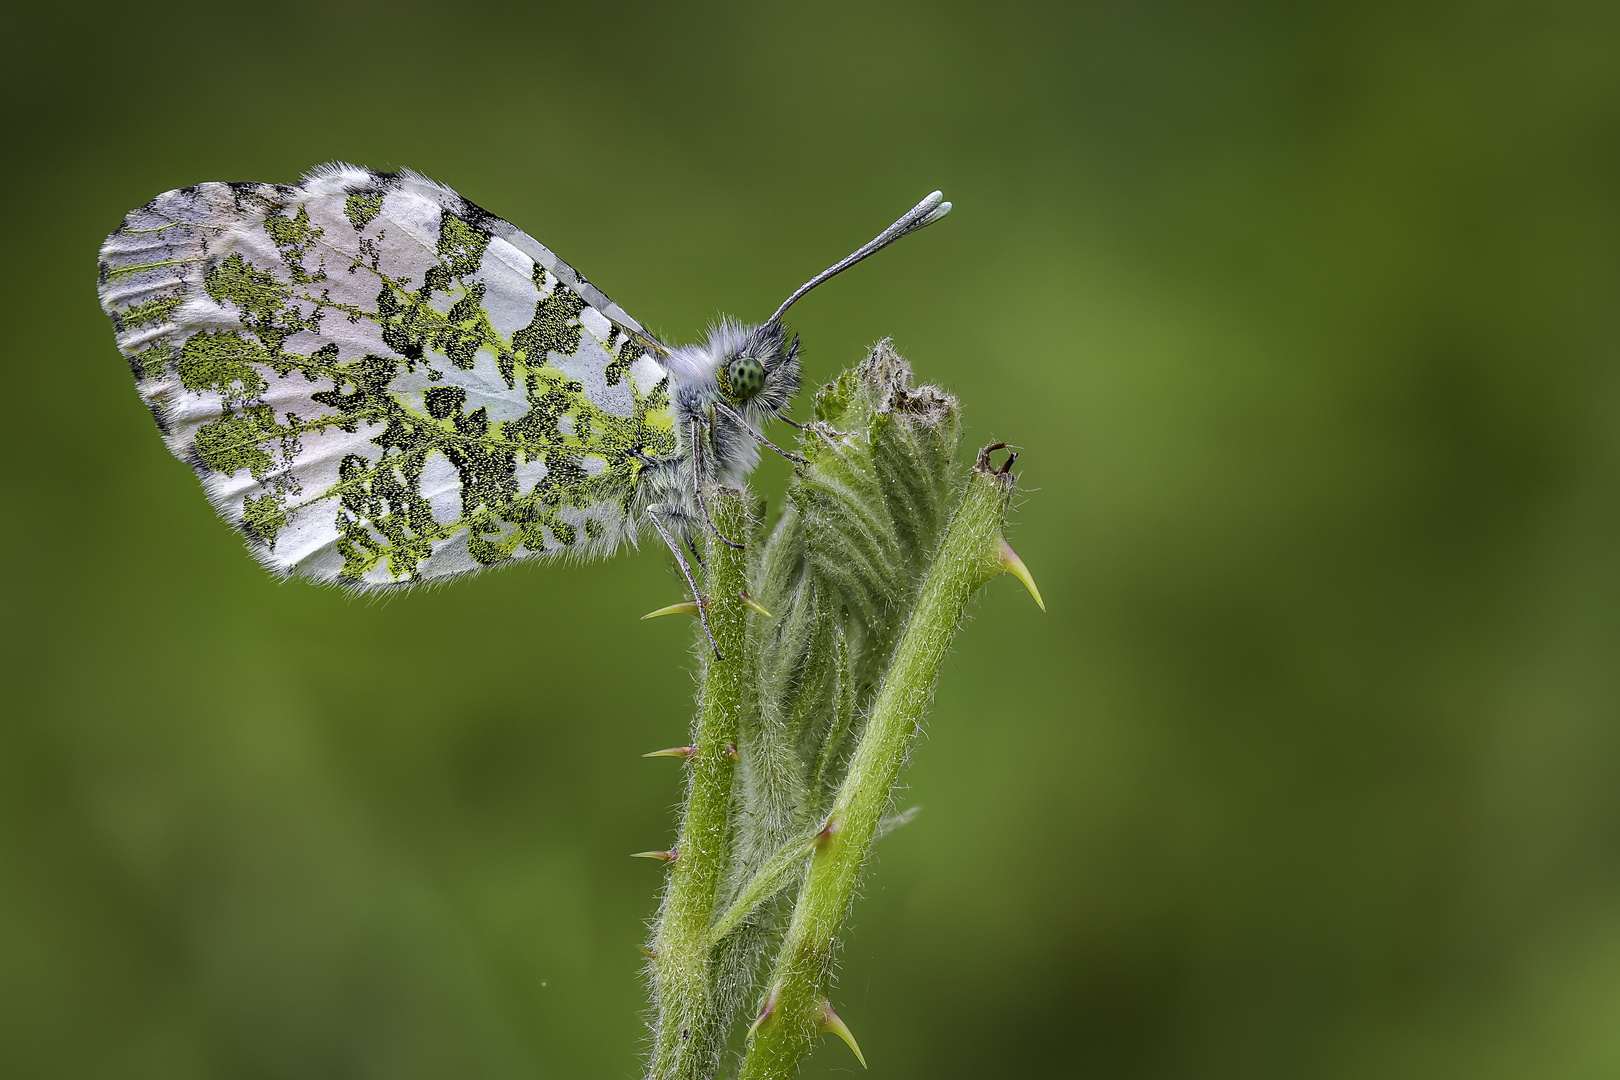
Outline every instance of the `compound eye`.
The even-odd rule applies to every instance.
[[[730,362],[723,371],[725,389],[734,400],[741,401],[751,398],[762,390],[765,380],[765,370],[763,364],[756,358],[749,356],[740,356]]]

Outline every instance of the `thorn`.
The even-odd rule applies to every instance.
[[[678,849],[672,849],[665,851],[647,851],[634,853],[629,857],[657,859],[666,862],[672,862],[676,860],[678,856]]]
[[[746,591],[739,591],[739,596],[745,606],[767,618],[772,618],[772,614],[758,604]]]
[[[685,614],[695,616],[699,615],[700,611],[697,603],[693,601],[687,601],[670,605],[651,612],[641,617],[642,620],[673,614]]]
[[[765,1022],[770,1018],[776,1007],[776,995],[774,994],[768,999],[751,1025],[745,1037],[752,1037]]]
[[[658,956],[658,950],[644,945],[637,945],[641,952],[650,960],[656,960]]]
[[[669,748],[641,755],[645,758],[666,757],[676,757],[687,761],[697,753],[697,746],[682,746]]]
[[[727,755],[731,761],[736,762],[739,758],[739,753],[736,744],[728,742],[726,746]]]
[[[850,1029],[835,1012],[828,1000],[824,998],[822,1002],[822,1009],[818,1022],[818,1029],[823,1032],[832,1032],[845,1042],[855,1055],[863,1067],[867,1069],[867,1064]]]
[[[1000,553],[1003,571],[1012,575],[1022,582],[1042,611],[1046,610],[1039,591],[1029,570],[1011,546],[1003,538],[1000,542]]]

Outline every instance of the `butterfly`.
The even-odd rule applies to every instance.
[[[171,452],[194,468],[210,501],[270,571],[371,591],[434,582],[518,559],[605,556],[653,527],[671,549],[698,595],[682,549],[708,523],[703,491],[742,482],[765,447],[792,457],[761,434],[765,422],[783,415],[800,383],[799,340],[782,326],[783,313],[812,289],[892,242],[943,217],[952,207],[936,191],[870,242],[802,285],[761,325],[720,320],[700,345],[667,346],[549,249],[512,225],[416,172],[381,173],[336,162],[314,168],[296,185],[213,182],[169,191],[129,214],[100,250],[99,295],[142,396]]]

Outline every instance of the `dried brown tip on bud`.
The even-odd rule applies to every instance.
[[[643,945],[638,945],[639,950],[650,960],[657,960],[658,954],[656,949]]]
[[[829,1001],[823,998],[821,1012],[818,1018],[818,1030],[822,1032],[832,1032],[845,1042],[855,1055],[863,1068],[868,1068],[863,1055],[851,1031],[833,1009]]]
[[[643,621],[657,617],[675,614],[687,614],[695,617],[700,614],[699,605],[694,601],[687,601],[670,605],[651,612],[641,617]]]
[[[1018,456],[1017,452],[1008,449],[1008,456],[998,469],[989,458],[993,452],[1009,448],[1007,443],[999,442],[989,445],[980,450],[975,467],[976,472],[998,476],[1010,476],[1010,471]]]
[[[745,606],[754,611],[767,618],[772,618],[771,613],[758,604],[747,591],[739,591],[739,596]]]
[[[688,746],[673,747],[641,755],[645,758],[666,757],[675,757],[684,760],[688,760],[697,753],[697,746]]]
[[[1007,541],[1003,538],[1000,542],[1000,557],[1004,572],[1012,575],[1022,582],[1043,613],[1046,609],[1038,589],[1027,567]]]
[[[629,857],[657,859],[666,862],[672,862],[676,860],[678,856],[678,849],[671,849],[666,851],[647,851],[634,853]]]

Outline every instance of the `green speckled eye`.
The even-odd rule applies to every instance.
[[[732,360],[722,371],[722,389],[726,391],[731,398],[738,401],[746,400],[758,394],[763,388],[765,377],[764,365],[756,358],[744,355]]]

